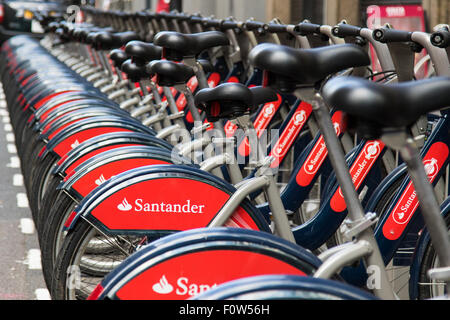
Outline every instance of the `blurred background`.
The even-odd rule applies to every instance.
[[[280,18],[283,23],[297,23],[307,19],[314,23],[333,25],[344,19],[351,24],[366,26],[371,23],[382,24],[386,22],[391,22],[397,30],[411,27],[417,30],[430,31],[438,23],[450,23],[450,0],[320,0],[95,0],[95,7],[133,11],[144,10],[148,9],[153,11],[160,10],[176,10],[191,13],[200,13],[204,16],[213,15],[217,18],[226,18],[232,16],[239,20],[245,20],[251,17],[258,21],[267,22],[276,17]]]

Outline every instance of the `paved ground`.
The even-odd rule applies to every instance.
[[[49,294],[43,279],[41,267],[40,254],[36,233],[29,208],[21,173],[19,157],[17,157],[13,134],[3,92],[0,85],[0,300],[42,300],[49,299]]]

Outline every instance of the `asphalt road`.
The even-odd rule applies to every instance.
[[[4,94],[0,83],[0,300],[46,300],[50,298],[43,279],[38,241],[27,199],[20,167],[20,161],[16,153],[16,147],[8,113],[4,99]]]

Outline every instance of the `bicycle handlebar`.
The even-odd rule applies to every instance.
[[[233,29],[239,28],[241,27],[240,23],[239,23],[236,21],[228,20],[226,20],[222,22],[221,27],[222,30]]]
[[[189,22],[196,23],[202,23],[204,18],[202,16],[196,15],[192,15],[194,16],[191,16],[189,20],[191,21]]]
[[[219,28],[221,26],[222,22],[222,20],[218,19],[208,18],[210,19],[203,19],[202,24],[206,27],[210,27]]]
[[[440,48],[446,48],[450,46],[450,32],[445,30],[440,30],[435,32],[430,35],[430,40],[433,45]]]
[[[410,42],[411,38],[412,32],[408,31],[391,29],[385,28],[380,28],[373,30],[373,38],[378,41],[383,43],[394,42]]]
[[[357,26],[342,23],[337,25],[332,28],[332,34],[337,37],[343,38],[349,36],[359,36],[362,28]]]
[[[256,30],[260,28],[264,28],[265,23],[256,21],[248,20],[243,24],[244,29],[249,31]]]
[[[295,26],[293,31],[298,34],[302,36],[304,36],[312,34],[320,34],[320,29],[321,25],[307,22],[302,22]]]
[[[287,32],[287,25],[273,23],[269,23],[264,25],[263,28],[266,32],[275,33],[280,33]]]

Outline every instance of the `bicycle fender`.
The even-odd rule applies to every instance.
[[[57,164],[52,170],[52,175],[60,174],[62,177],[72,170],[84,161],[95,155],[105,151],[127,145],[144,145],[156,147],[171,151],[173,147],[166,141],[147,134],[136,132],[129,132],[123,131],[119,132],[106,133],[92,138],[85,141],[80,144],[80,148],[74,148],[67,154],[60,159]]]
[[[97,294],[102,298],[106,297],[113,299],[185,299],[207,290],[221,283],[240,278],[251,276],[269,274],[287,274],[301,276],[310,275],[322,263],[315,256],[306,250],[281,238],[262,232],[233,228],[205,228],[185,231],[162,238],[150,243],[132,255],[104,279],[97,289]]]
[[[78,100],[76,101],[72,101],[61,104],[57,104],[54,108],[49,109],[45,112],[36,120],[36,127],[40,130],[45,130],[47,126],[52,125],[58,120],[63,117],[67,114],[72,113],[77,111],[81,112],[83,110],[84,112],[88,111],[91,106],[95,109],[105,109],[109,110],[115,114],[127,116],[122,109],[115,108],[115,107],[104,103],[92,100]]]
[[[222,284],[203,293],[194,297],[193,300],[215,300],[244,299],[255,300],[268,299],[270,300],[275,299],[314,300],[322,294],[329,296],[329,299],[358,300],[378,300],[378,298],[367,292],[341,282],[326,279],[288,275],[263,275],[243,278]]]
[[[123,146],[121,147],[106,151],[98,155],[92,157],[81,164],[68,174],[63,180],[57,189],[64,190],[75,198],[80,200],[89,194],[95,188],[114,176],[125,171],[139,167],[160,164],[172,164],[174,161],[190,163],[188,159],[175,158],[169,151],[159,148],[147,146]]]
[[[153,130],[138,123],[121,117],[107,116],[98,116],[81,120],[69,126],[64,130],[55,135],[41,151],[39,155],[40,157],[44,157],[49,153],[54,153],[61,157],[72,149],[79,145],[80,143],[100,134],[111,132],[126,131],[143,132],[148,133],[153,135],[154,131]]]
[[[155,233],[164,234],[195,228],[207,227],[236,189],[230,184],[210,174],[193,167],[184,165],[152,165],[129,170],[119,174],[102,184],[86,196],[70,216],[65,225],[66,229],[71,230],[80,217],[88,221],[107,234],[135,234],[150,235]],[[250,202],[245,200],[241,204],[225,225],[230,226],[259,230],[270,232],[270,228],[261,214]]]
[[[52,139],[56,134],[60,132],[66,128],[71,124],[89,118],[99,116],[124,116],[117,112],[113,109],[106,107],[87,106],[89,107],[85,108],[80,108],[77,110],[66,113],[57,118],[52,120],[44,126],[40,126],[38,129],[40,133],[39,139],[42,139],[48,141]]]

